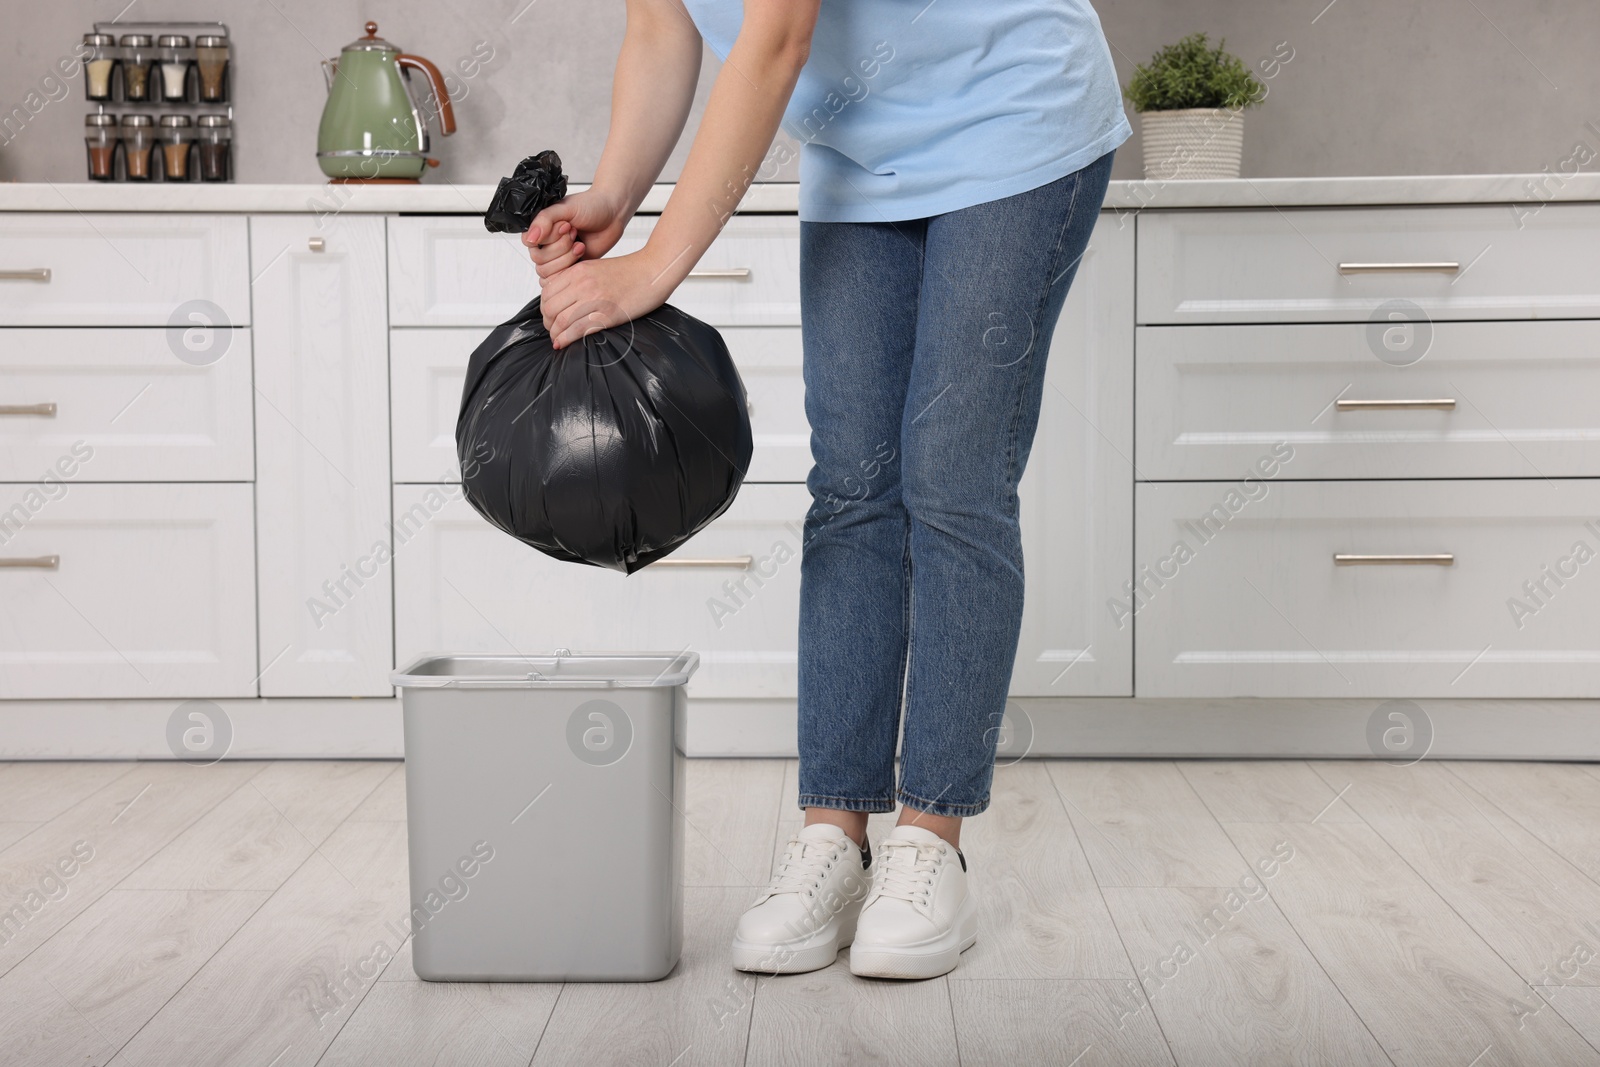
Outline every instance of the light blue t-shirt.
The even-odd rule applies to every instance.
[[[1110,54],[1097,15],[1085,0],[823,0],[810,55],[785,115],[783,129],[801,143],[800,218],[809,221],[879,222],[927,217],[1026,192],[1080,169],[1121,144],[1131,134]],[[725,61],[742,24],[742,0],[685,0],[705,43]]]

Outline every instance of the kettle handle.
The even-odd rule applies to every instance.
[[[401,54],[395,59],[399,67],[419,70],[427,77],[432,91],[439,105],[440,131],[443,135],[451,135],[457,130],[451,101],[441,71],[430,61],[417,55]]]

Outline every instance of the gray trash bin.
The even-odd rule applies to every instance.
[[[667,976],[680,956],[682,936],[683,768],[684,686],[699,664],[696,653],[574,654],[561,649],[553,655],[429,655],[390,678],[402,690],[414,970],[430,981],[651,981]]]

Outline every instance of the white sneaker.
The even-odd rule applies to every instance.
[[[772,974],[808,972],[830,965],[853,938],[859,913],[870,887],[871,848],[859,849],[840,827],[830,824],[811,824],[792,837],[774,871],[771,884],[740,918],[733,942],[733,964],[736,969]]]
[[[917,826],[900,825],[880,843],[877,868],[859,918],[850,957],[850,971],[859,976],[917,979],[936,977],[948,973],[957,965],[960,954],[975,943],[977,935],[976,906],[968,891],[966,861],[959,851],[931,831]]]

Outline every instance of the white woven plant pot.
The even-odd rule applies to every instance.
[[[1141,112],[1144,175],[1147,180],[1172,180],[1240,177],[1244,113],[1225,109],[1183,109]]]

